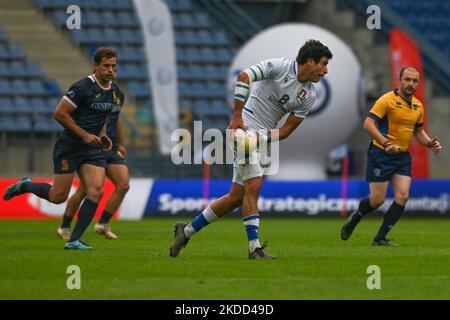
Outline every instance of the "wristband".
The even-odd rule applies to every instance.
[[[249,92],[250,86],[246,83],[240,81],[236,83],[235,88],[234,95],[234,99],[241,101],[245,103],[247,97]]]
[[[384,149],[385,149],[389,146],[393,144],[393,142],[389,141],[387,141],[384,143],[383,144]]]

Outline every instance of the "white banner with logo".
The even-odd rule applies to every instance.
[[[144,36],[145,50],[148,62],[149,72],[149,77],[151,80],[151,88],[153,104],[159,131],[159,137],[160,149],[163,154],[170,154],[172,147],[172,143],[170,139],[172,131],[178,128],[178,92],[176,66],[175,44],[170,10],[164,2],[160,0],[134,0],[134,4],[137,13],[140,20]]]

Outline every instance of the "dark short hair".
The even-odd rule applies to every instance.
[[[98,47],[94,55],[94,61],[97,65],[101,63],[102,59],[105,58],[109,59],[112,58],[117,57],[117,54],[115,49],[110,47]]]
[[[328,47],[324,45],[318,40],[308,40],[299,50],[296,60],[299,64],[306,64],[307,60],[311,58],[317,63],[319,62],[322,57],[327,57],[325,58],[332,59],[332,54]]]
[[[421,76],[420,71],[416,69],[416,68],[412,66],[407,66],[409,67],[405,67],[401,69],[400,74],[400,79],[402,79],[402,76],[405,70],[408,69],[412,69],[419,73],[419,79]]]

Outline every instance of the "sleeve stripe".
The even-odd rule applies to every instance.
[[[235,94],[235,98],[240,98],[245,100],[246,98],[246,96],[239,94]]]
[[[369,117],[373,119],[378,122],[380,122],[382,119],[375,114],[371,112],[369,112],[368,114],[368,118]]]
[[[264,79],[265,75],[264,77],[264,73],[262,69],[258,63],[256,66],[260,71],[263,79]]]
[[[78,107],[71,99],[66,96],[63,96],[63,100],[64,99],[71,104],[74,108],[78,108]]]
[[[256,72],[252,69],[254,68],[250,68],[251,72],[252,71],[254,78],[251,80],[255,81],[253,80],[258,80],[258,78]]]
[[[263,74],[260,75],[260,72],[257,67],[253,66],[251,68],[257,75],[257,80],[262,80],[263,78]]]
[[[415,126],[416,128],[424,126],[423,125],[423,123],[416,123]]]
[[[245,89],[249,89],[250,87],[250,86],[243,83],[244,82],[240,82],[236,84],[236,87],[244,88]]]

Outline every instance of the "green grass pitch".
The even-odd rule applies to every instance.
[[[226,218],[211,225],[192,238],[187,248],[176,259],[168,257],[168,249],[173,238],[172,228],[178,219],[164,218],[147,219],[139,222],[112,222],[113,229],[119,236],[119,240],[107,240],[95,234],[92,224],[83,239],[96,248],[91,251],[63,251],[64,242],[56,237],[57,221],[0,221],[0,299],[251,299],[450,299],[450,220],[402,218],[390,235],[400,247],[371,247],[371,241],[381,222],[381,218],[374,217],[363,220],[351,238],[345,242],[340,240],[339,235],[343,219],[294,219],[266,218],[261,220],[260,234],[262,240],[269,240],[269,252],[277,256],[276,261],[251,261],[247,259],[247,242],[243,223],[238,218]],[[81,270],[81,290],[69,290],[65,284],[69,276],[66,272],[68,265],[78,265]],[[381,289],[369,290],[366,285],[369,275],[366,268],[371,265],[378,265],[381,271]]]

